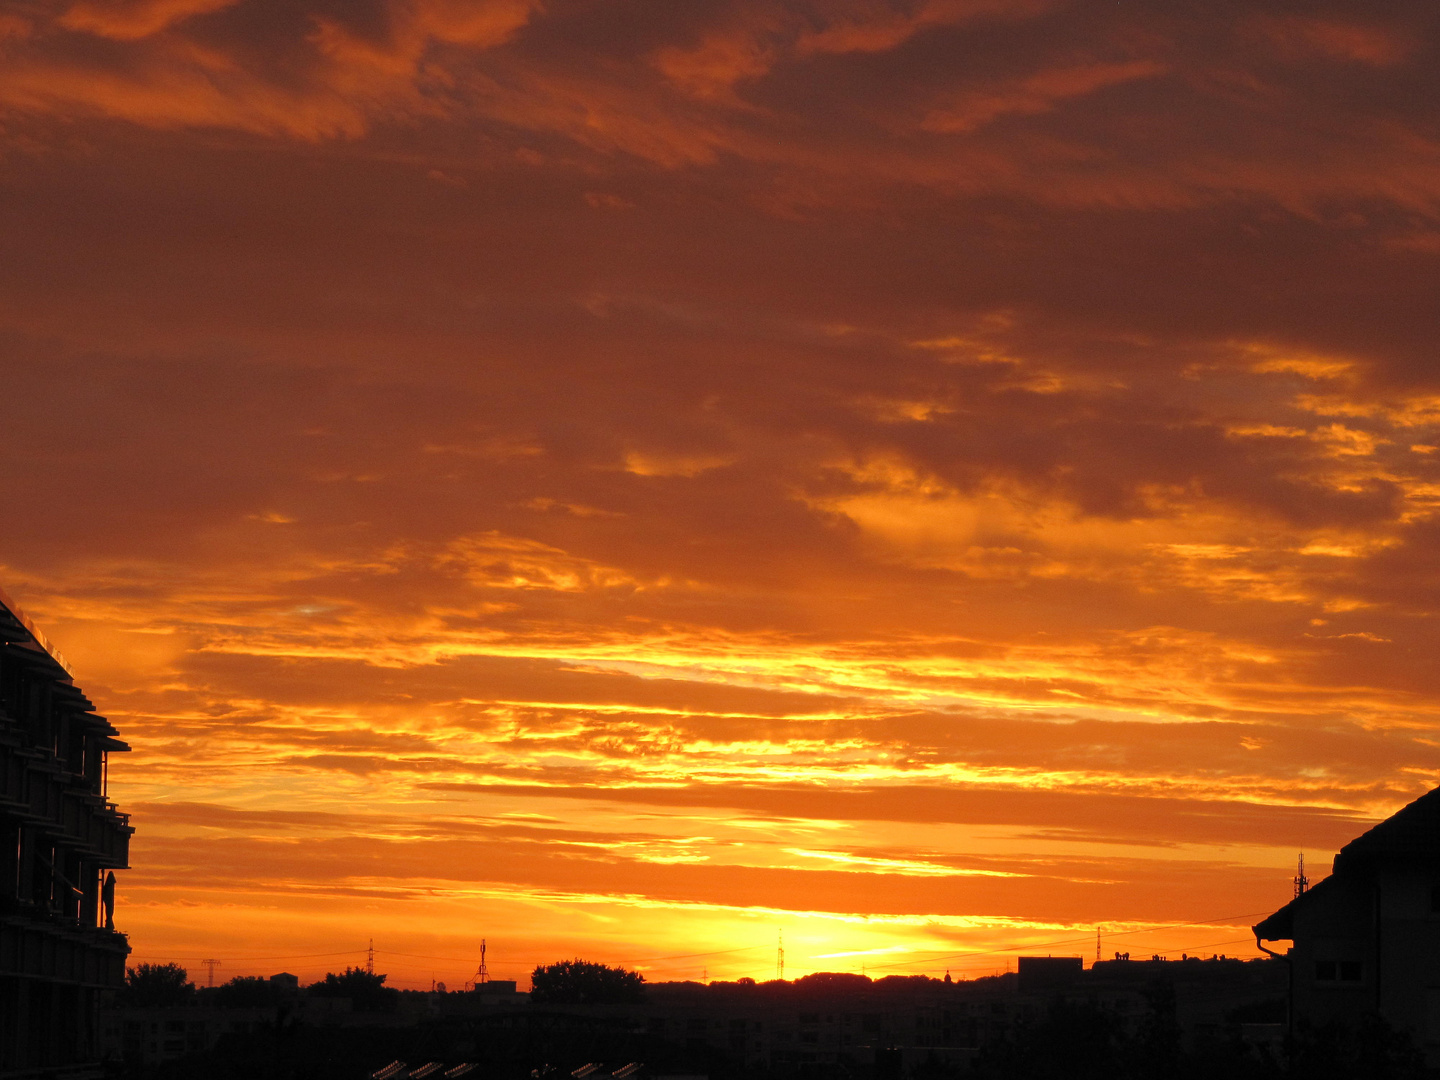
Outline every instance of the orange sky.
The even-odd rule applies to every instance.
[[[1440,777],[1440,362],[1440,17],[1430,4],[1065,3],[1040,0],[582,2],[511,0],[14,0],[0,10],[1,580],[74,661],[80,683],[136,749],[112,763],[112,792],[139,827],[117,917],[141,960],[222,958],[218,977],[289,969],[308,979],[361,959],[368,939],[396,985],[464,982],[486,937],[497,977],[568,956],[638,965],[651,978],[773,976],[777,931],[786,932],[787,971],[994,972],[1021,946],[1091,955],[1097,925],[1113,950],[1253,953],[1245,927],[1286,900],[1298,850],[1323,874],[1336,847]]]

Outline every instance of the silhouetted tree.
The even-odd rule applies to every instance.
[[[1276,1059],[1267,1048],[1256,1048],[1245,1043],[1237,1029],[1209,1032],[1195,1032],[1178,1058],[1175,1072],[1150,1074],[1157,1080],[1279,1080],[1286,1075],[1282,1062]],[[1143,1074],[1131,1073],[1139,1080],[1148,1080]]]
[[[1298,1024],[1291,1050],[1291,1070],[1293,1075],[1305,1077],[1309,1080],[1411,1080],[1425,1075],[1422,1056],[1407,1033],[1395,1030],[1379,1015],[1365,1014],[1353,1024],[1330,1023],[1319,1027]]]
[[[1181,1050],[1180,1031],[1176,1014],[1176,992],[1173,982],[1166,979],[1154,979],[1145,986],[1143,992],[1147,1008],[1135,1035],[1129,1046],[1129,1072],[1142,1080],[1176,1076]]]
[[[531,1002],[547,1004],[603,1004],[637,1002],[644,999],[643,976],[637,972],[576,959],[537,967],[532,974]]]
[[[796,979],[793,985],[798,989],[828,993],[856,993],[869,988],[872,980],[863,974],[844,972],[815,972]]]
[[[976,1062],[976,1074],[995,1080],[1052,1080],[1061,1076],[1071,1080],[1110,1080],[1123,1074],[1119,1054],[1119,1043],[1123,1034],[1119,1020],[1112,1012],[1094,1003],[1057,999],[1051,1002],[1042,1018],[1019,1026],[1006,1039],[986,1047]]]
[[[370,973],[364,969],[347,967],[343,974],[327,973],[324,980],[306,987],[309,993],[324,997],[349,998],[356,1011],[379,1012],[393,1012],[398,1008],[400,997],[399,990],[383,986],[387,975]]]
[[[188,971],[176,963],[158,964],[141,963],[132,968],[127,968],[124,987],[118,995],[120,1004],[131,1007],[163,1007],[185,1005],[194,1001],[195,987],[188,979]]]
[[[282,997],[280,987],[261,976],[238,976],[223,984],[214,991],[213,1002],[220,1007],[230,1008],[251,1007],[270,1007],[278,1004]]]

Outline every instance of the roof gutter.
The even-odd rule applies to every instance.
[[[1292,958],[1288,954],[1282,954],[1268,948],[1264,945],[1258,925],[1252,928],[1254,932],[1257,948],[1271,957],[1284,961],[1287,968],[1286,1026],[1287,1042],[1287,1048],[1293,1040],[1294,1018],[1293,996],[1294,984],[1294,970]]]

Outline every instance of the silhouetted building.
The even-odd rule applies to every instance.
[[[122,986],[129,947],[126,937],[112,929],[113,883],[106,888],[104,874],[127,866],[130,824],[106,798],[107,753],[128,748],[75,684],[61,657],[9,598],[0,591],[0,1077],[64,1075],[71,1078],[97,1074],[100,1055],[98,1011],[102,993]]]
[[[281,1074],[274,1062],[328,1062],[326,1073],[299,1071],[296,1075],[390,1078],[479,1075],[642,1079],[687,1076],[740,1080],[763,1075],[788,1078],[864,1077],[891,1080],[966,1073],[976,1062],[987,1068],[1032,1039],[1043,1044],[1074,1036],[1065,1016],[1096,1026],[1102,1037],[1085,1042],[1120,1062],[1139,1049],[1158,1052],[1157,1031],[1177,1053],[1223,1045],[1244,1047],[1268,1044],[1271,1059],[1280,1051],[1287,966],[1279,961],[1219,958],[1117,960],[1063,967],[1075,976],[1066,989],[1022,989],[1016,973],[948,983],[920,976],[892,976],[876,980],[852,973],[819,973],[791,982],[648,983],[643,1000],[601,1004],[534,1002],[528,993],[402,991],[397,1009],[385,1013],[355,1011],[350,999],[317,994],[313,986],[261,1008],[238,1002],[222,1007],[219,989],[200,992],[196,1006],[113,1009],[104,1013],[110,1054],[136,1070],[165,1065],[177,1075],[246,1078]]]
[[[1291,965],[1291,1011],[1294,1022],[1354,1021],[1367,1013],[1378,1013],[1393,1025],[1409,1032],[1432,1065],[1440,1065],[1440,788],[1425,795],[1343,847],[1334,860],[1332,874],[1253,927],[1258,942],[1289,940],[1292,944],[1285,954]]]
[[[1027,993],[1066,990],[1076,985],[1084,975],[1083,957],[1021,956],[1018,960],[1018,978],[1020,991]]]
[[[485,1000],[498,999],[513,1003],[517,998],[517,982],[513,980],[490,980],[476,986],[472,992],[477,997]]]
[[[856,1076],[907,1076],[928,1071],[966,1070],[988,1049],[1013,1038],[1023,1039],[1059,997],[1089,1006],[1112,1017],[1117,1032],[1134,1037],[1162,1008],[1184,1046],[1208,1037],[1244,1037],[1243,1020],[1250,1012],[1279,1013],[1284,1009],[1285,966],[1277,961],[1193,957],[1186,960],[1106,961],[1086,970],[1080,957],[1020,957],[1020,973],[948,983],[922,977],[891,977],[875,980],[847,972],[812,975],[791,983],[649,983],[643,1002],[606,1005],[529,1005],[523,1009],[486,1007],[467,995],[445,995],[443,1015],[462,1016],[488,1032],[544,1031],[544,1042],[560,1057],[562,1044],[590,1047],[596,1037],[590,1025],[610,1024],[615,1031],[643,1034],[644,1042],[628,1049],[655,1065],[664,1047],[717,1075]],[[1039,985],[1024,986],[1021,979],[1038,971]],[[1156,1000],[1155,986],[1167,988],[1163,1003]]]
[[[104,1013],[102,1035],[107,1059],[123,1061],[129,1067],[150,1067],[210,1050],[226,1034],[246,1035],[274,1027],[277,1011],[272,1007],[211,1008],[199,1005],[108,1010]]]

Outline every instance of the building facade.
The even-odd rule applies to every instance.
[[[219,1008],[176,1006],[106,1010],[102,1015],[102,1042],[107,1060],[124,1062],[127,1067],[152,1067],[212,1049],[225,1034],[245,1036],[275,1026],[277,1010],[273,1007]]]
[[[1332,874],[1254,927],[1258,943],[1291,941],[1284,955],[1291,965],[1291,1022],[1317,1026],[1336,1021],[1353,1024],[1366,1014],[1376,1014],[1411,1035],[1431,1066],[1440,1066],[1440,789],[1435,789],[1343,847],[1334,860]]]
[[[128,940],[113,928],[113,871],[127,867],[131,825],[107,798],[108,754],[129,749],[76,685],[62,658],[10,598],[0,591],[0,1078],[83,1077],[100,1075],[99,1007],[103,995],[123,985]]]

